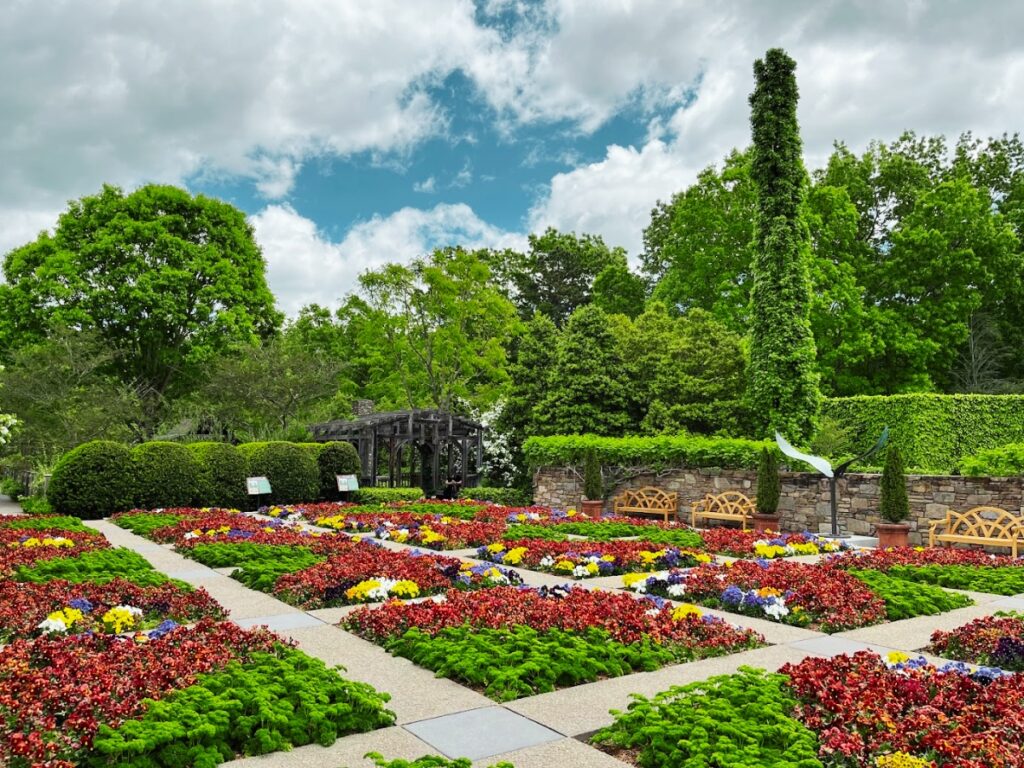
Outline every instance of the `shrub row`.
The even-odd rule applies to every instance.
[[[357,474],[361,468],[355,448],[348,443],[298,444],[283,442],[250,443],[236,447],[222,443],[196,443],[187,445],[156,441],[130,447],[110,441],[94,441],[79,446],[63,456],[54,469],[47,497],[56,512],[86,519],[99,518],[135,507],[146,509],[195,506],[238,508],[247,503],[245,480],[247,476],[267,476],[273,492],[266,502],[282,504],[337,498],[335,474]]]
[[[478,501],[484,501],[499,505],[514,507],[527,506],[532,502],[531,494],[519,489],[498,487],[481,486],[479,487],[463,489],[459,495],[459,499]]]
[[[949,395],[920,393],[889,396],[863,396],[827,399],[823,404],[822,415],[834,419],[849,431],[856,447],[863,449],[870,447],[887,425],[890,430],[890,444],[899,448],[906,465],[940,473],[951,472],[965,458],[986,450],[1012,443],[1024,443],[1024,395]]]
[[[1006,477],[1024,474],[1024,442],[1006,445],[981,451],[975,455],[963,458],[960,464],[960,470],[963,475]]]
[[[761,451],[765,449],[774,450],[774,443],[730,438],[717,438],[689,435],[667,435],[648,437],[628,437],[618,438],[589,435],[570,435],[566,436],[530,437],[524,444],[524,454],[531,467],[580,464],[591,451],[602,465],[643,466],[657,469],[669,466],[739,468],[756,468]]]

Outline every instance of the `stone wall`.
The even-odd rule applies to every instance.
[[[960,511],[983,505],[999,507],[1015,513],[1024,513],[1024,477],[1004,478],[908,475],[907,482],[911,513],[910,544],[927,544],[928,521],[943,518],[948,509]],[[675,469],[656,474],[640,475],[616,486],[606,502],[606,510],[611,511],[611,498],[625,489],[654,486],[679,493],[680,518],[688,522],[691,504],[708,494],[737,489],[753,498],[756,493],[756,473],[748,470],[697,469]],[[828,480],[812,473],[782,473],[780,506],[782,530],[807,530],[828,534],[831,530]],[[846,533],[872,535],[878,518],[879,474],[850,474],[840,480],[837,492],[840,527]],[[536,472],[534,478],[534,503],[558,508],[578,507],[582,493],[582,470],[569,467],[543,467]]]

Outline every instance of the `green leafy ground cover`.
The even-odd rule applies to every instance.
[[[74,583],[106,583],[115,578],[122,578],[142,586],[154,586],[171,582],[191,591],[190,586],[183,582],[172,579],[154,569],[144,557],[128,549],[118,548],[114,549],[89,551],[77,556],[39,561],[29,566],[19,566],[15,573],[15,581],[42,582],[61,579]]]
[[[14,518],[3,522],[3,527],[8,529],[21,530],[44,530],[51,529],[94,534],[99,535],[96,531],[84,525],[79,518],[70,516],[58,516]]]
[[[1024,593],[1024,568],[1017,566],[936,565],[894,565],[887,572],[890,576],[920,584],[932,584],[947,588],[968,590],[993,594],[1012,595]]]
[[[947,591],[931,584],[907,581],[900,578],[891,570],[887,573],[875,570],[855,570],[850,573],[863,582],[879,597],[885,601],[887,620],[894,621],[919,616],[937,614],[974,604],[973,600],[965,595]]]
[[[324,560],[326,558],[313,554],[308,548],[277,545],[242,543],[227,544],[215,543],[182,548],[182,553],[210,567],[239,567],[231,575],[236,580],[253,589],[268,593],[281,575],[301,570]]]
[[[563,524],[544,526],[525,524],[510,525],[504,537],[507,541],[522,538],[536,538],[548,540],[564,540],[567,535],[583,536],[592,541],[607,541],[620,538],[640,537],[647,541],[681,547],[691,547],[698,548],[703,545],[703,539],[697,532],[685,530],[664,529],[653,526],[642,526],[619,522],[568,522]]]
[[[125,515],[116,518],[113,522],[120,527],[127,529],[140,536],[149,537],[154,530],[163,527],[173,525],[185,519],[184,515],[149,513],[145,512]]]

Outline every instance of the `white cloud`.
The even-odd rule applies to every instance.
[[[267,261],[268,284],[278,299],[278,307],[292,316],[305,304],[314,303],[336,307],[344,295],[354,289],[359,274],[388,262],[405,262],[439,247],[458,244],[468,248],[522,248],[526,242],[524,236],[503,231],[484,222],[466,204],[440,204],[429,210],[403,208],[387,216],[377,216],[352,226],[341,242],[331,242],[317,228],[314,222],[302,216],[287,204],[273,204],[250,218]]]
[[[417,192],[430,194],[436,192],[436,180],[434,176],[430,176],[425,181],[414,183],[413,190]]]

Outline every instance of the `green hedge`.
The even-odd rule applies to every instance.
[[[602,465],[661,467],[676,466],[692,467],[757,468],[760,453],[764,448],[774,449],[774,443],[752,440],[681,435],[618,438],[589,435],[572,435],[568,436],[532,437],[525,441],[523,451],[530,466],[561,466],[581,463],[588,452],[593,451]]]
[[[521,490],[512,488],[480,486],[480,487],[463,489],[459,494],[460,499],[491,502],[498,505],[516,507],[529,505],[532,500],[530,494]]]
[[[337,489],[336,475],[354,475],[358,477],[361,473],[361,465],[358,453],[353,445],[347,442],[329,442],[320,444],[321,448],[317,457],[320,487],[320,496],[324,499],[337,499],[341,495]]]
[[[194,455],[182,444],[159,441],[153,441],[135,446],[132,450],[132,458],[135,504],[139,509],[151,509],[167,507],[186,507],[195,504],[200,488],[200,467]]]
[[[246,460],[233,445],[217,442],[195,442],[187,446],[198,462],[199,467],[197,504],[206,507],[239,508],[246,503],[245,481],[247,474],[247,465]]]
[[[56,464],[48,488],[47,497],[55,512],[85,519],[99,519],[116,512],[130,509],[134,502],[133,464],[131,451],[124,445],[110,441],[93,441],[79,446],[65,454]]]
[[[975,455],[963,458],[960,464],[961,474],[975,476],[991,476],[1004,477],[1024,475],[1024,443],[1015,443],[982,451]]]
[[[398,501],[416,501],[424,497],[423,489],[403,487],[396,488],[380,487],[367,487],[353,493],[353,501],[359,504],[364,504],[368,505],[388,503]]]
[[[247,471],[249,476],[266,476],[270,482],[272,491],[269,501],[275,504],[289,504],[313,501],[317,499],[319,492],[319,471],[312,452],[302,445],[280,441],[241,444],[238,449],[247,462]]]
[[[951,472],[965,458],[985,450],[1013,443],[1024,443],[1024,395],[948,395],[923,393],[891,396],[865,396],[827,399],[823,405],[822,415],[833,418],[851,433],[855,451],[865,450],[871,446],[887,425],[890,429],[890,442],[900,449],[906,466],[939,473]]]

